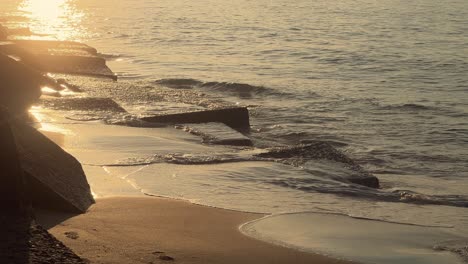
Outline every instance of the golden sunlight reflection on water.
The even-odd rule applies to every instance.
[[[71,40],[80,40],[84,35],[86,31],[82,26],[81,22],[85,14],[75,6],[75,0],[24,0],[18,5],[18,10],[25,13],[29,20],[28,27],[35,33],[44,34],[46,39]]]

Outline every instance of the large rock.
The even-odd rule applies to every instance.
[[[25,174],[26,180],[34,206],[50,209],[82,213],[86,211],[94,202],[87,180],[81,165],[76,159],[35,129],[25,124],[14,124],[13,129],[15,137],[21,166]]]
[[[247,130],[250,128],[249,115],[248,109],[244,107],[233,107],[235,108],[213,109],[200,111],[160,115],[142,118],[142,120],[149,122],[162,123],[180,124],[187,123],[207,123],[214,122],[223,123],[232,128],[239,130]]]
[[[15,141],[11,127],[10,117],[4,109],[0,109],[0,144],[3,148],[0,152],[0,208],[1,212],[0,217],[0,263],[16,263],[21,264],[34,263],[57,263],[84,264],[84,261],[51,235],[44,229],[34,223],[31,207],[31,192],[27,187],[25,183],[21,166],[17,153]]]
[[[23,112],[39,98],[41,94],[40,88],[44,81],[44,77],[38,72],[6,55],[0,54],[0,104],[7,108],[14,113]]]

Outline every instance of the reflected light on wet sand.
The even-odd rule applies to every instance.
[[[46,35],[46,38],[65,40],[79,40],[83,35],[84,30],[80,26],[82,18],[84,17],[84,13],[76,8],[73,0],[25,0],[19,4],[18,10],[26,13],[30,20],[28,25],[33,32]]]
[[[71,131],[58,126],[52,124],[54,120],[47,120],[51,117],[47,117],[41,112],[44,111],[43,106],[32,106],[29,111],[30,116],[31,116],[38,127],[39,131],[57,144],[63,147],[65,142],[65,135],[74,135]]]

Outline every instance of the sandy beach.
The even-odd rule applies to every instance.
[[[273,245],[250,238],[240,233],[238,227],[243,223],[262,217],[262,215],[232,211],[195,205],[188,202],[170,199],[151,197],[144,198],[130,197],[99,198],[86,214],[74,216],[64,214],[41,211],[37,213],[37,220],[62,242],[83,258],[87,259],[92,263],[164,263],[168,262],[183,263],[314,263],[350,263],[318,255],[301,252],[295,250]]]
[[[407,1],[307,1],[261,0],[255,1],[47,0],[0,0],[0,160],[1,182],[0,264],[171,263],[279,263],[468,264],[468,122],[468,78],[467,27],[468,1]]]

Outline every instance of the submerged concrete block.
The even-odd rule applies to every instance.
[[[199,136],[203,139],[203,143],[213,144],[220,145],[243,146],[252,146],[253,144],[250,138],[239,132],[222,123],[205,123],[201,124],[193,124],[185,125],[177,127],[192,134]]]
[[[82,50],[86,51],[90,54],[95,55],[97,54],[97,50],[91,46],[81,43],[73,41],[69,41],[47,40],[12,40],[12,42],[17,45],[27,49],[31,51],[31,52],[46,51],[50,49],[69,49]]]
[[[47,72],[53,72],[69,74],[75,74],[110,78],[116,81],[117,77],[107,65],[105,59],[97,55],[97,51],[93,48],[77,42],[59,41],[45,41],[23,40],[16,40],[14,41],[8,41],[0,42],[0,51],[4,54],[16,56],[21,59],[23,63],[40,71]]]
[[[107,67],[105,59],[100,57],[94,56],[61,55],[40,54],[35,55],[42,65],[43,70],[45,71],[61,73],[78,74],[94,76],[101,77],[105,77],[117,80],[117,76]]]
[[[205,123],[216,122],[223,123],[230,127],[235,129],[246,130],[250,129],[249,114],[247,107],[234,107],[236,108],[213,109],[201,111],[180,113],[172,114],[160,115],[148,117],[140,118],[144,121],[158,123],[182,124],[185,123]]]
[[[81,165],[76,159],[35,129],[25,124],[15,124],[13,127],[13,132],[15,136],[19,158],[26,178],[26,183],[34,206],[50,209],[84,213],[94,202],[87,180]]]

